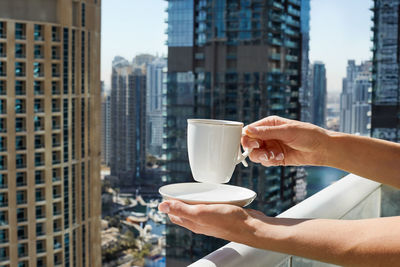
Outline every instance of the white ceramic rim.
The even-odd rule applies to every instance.
[[[187,122],[191,124],[202,124],[215,125],[237,126],[243,127],[245,125],[241,122],[225,120],[204,119],[187,119]]]
[[[203,184],[205,183],[193,182],[188,182],[186,183],[177,183],[165,185],[159,188],[159,193],[164,197],[175,199],[178,199],[184,201],[196,201],[201,202],[206,204],[208,203],[212,204],[217,202],[216,201],[202,200],[196,200],[179,197],[179,199],[177,196],[168,194],[162,191],[163,188],[173,186],[184,184]],[[217,201],[220,203],[224,203],[228,204],[234,202],[244,201],[251,200],[250,202],[251,202],[257,197],[257,193],[250,189],[243,187],[236,186],[227,184],[215,184],[217,185],[240,188],[240,190],[245,190],[250,192],[248,193],[252,193],[251,197],[244,198],[240,198],[232,199],[224,201]]]

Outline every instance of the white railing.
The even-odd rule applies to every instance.
[[[381,204],[381,192],[380,188],[381,184],[363,178],[352,174],[350,174],[276,217],[299,218],[318,218],[341,219],[355,219],[379,217]],[[190,265],[192,267],[206,267],[261,266],[296,266],[296,262],[300,263],[304,260],[310,262],[310,260],[300,258],[289,255],[258,249],[241,244],[232,242],[213,252],[205,257]]]

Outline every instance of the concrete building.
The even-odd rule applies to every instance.
[[[356,133],[362,135],[370,135],[370,112],[371,110],[369,101],[371,100],[371,84],[372,74],[371,72],[372,64],[371,60],[363,62],[357,66],[354,60],[349,60],[348,62],[346,78],[343,79],[343,86],[340,98],[340,131],[348,133]]]
[[[154,61],[147,65],[146,80],[147,97],[146,110],[146,118],[147,120],[146,125],[147,129],[146,142],[147,153],[161,158],[162,151],[163,135],[163,126],[164,122],[163,113],[163,92],[166,86],[166,71],[167,63],[164,58],[156,58]]]
[[[131,186],[140,184],[139,179],[145,167],[146,155],[145,149],[146,91],[146,77],[142,70],[135,68],[128,61],[121,57],[114,57],[112,68],[111,107],[111,158],[110,162],[111,172],[111,176],[117,177],[120,182],[120,186]]]
[[[213,1],[197,0],[191,1],[169,0],[168,13],[168,80],[166,94],[166,118],[164,133],[163,155],[166,174],[162,177],[167,183],[192,181],[187,155],[186,136],[187,118],[208,118],[241,121],[248,124],[269,115],[277,115],[300,120],[299,90],[301,83],[301,59],[302,55],[301,20],[301,0],[249,1]],[[248,169],[238,166],[231,181],[235,184],[253,189],[259,196],[252,207],[263,211],[270,215],[276,215],[294,204],[297,169],[293,167],[266,168],[252,163]],[[177,262],[171,262],[175,259],[190,261],[217,248],[223,241],[194,235],[187,231],[170,224],[167,228],[167,265],[176,266]]]
[[[101,266],[100,216],[101,212],[100,189],[100,108],[100,1],[42,0],[12,0],[0,1],[0,266]]]
[[[310,73],[311,78],[312,98],[313,100],[311,105],[312,109],[312,123],[321,127],[325,127],[326,123],[327,90],[326,85],[326,72],[324,63],[319,61],[315,61],[311,68],[311,75]]]
[[[400,142],[400,123],[398,115],[400,111],[400,104],[399,54],[400,46],[398,37],[400,16],[399,12],[400,0],[375,0],[372,8],[374,25],[372,28],[373,34],[373,63],[372,86],[371,128],[371,136],[397,142]]]

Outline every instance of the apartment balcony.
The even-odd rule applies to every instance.
[[[276,217],[289,218],[310,218],[343,219],[350,220],[392,216],[399,215],[400,211],[398,204],[398,200],[400,197],[400,191],[373,181],[365,179],[354,174],[350,174],[340,180],[279,215]],[[231,242],[194,263],[190,265],[191,267],[240,266],[329,266],[333,265],[299,257],[265,250],[258,249],[241,244]]]

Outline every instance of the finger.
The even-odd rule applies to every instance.
[[[257,149],[253,150],[250,154],[250,158],[253,162],[260,163],[265,166],[270,166],[283,165],[284,163],[284,158],[285,160],[284,152],[279,148],[281,147],[266,147],[268,148],[261,149]]]
[[[279,140],[285,142],[283,143],[287,143],[289,142],[294,138],[294,134],[293,130],[292,125],[288,125],[284,124],[286,125],[272,126],[256,126],[258,127],[248,126],[246,132],[246,133],[249,137],[254,139],[269,140]]]
[[[282,117],[276,116],[268,116],[249,125],[250,126],[256,127],[259,126],[276,126],[292,123],[293,121]],[[246,125],[245,129],[247,127]]]
[[[252,149],[259,148],[260,146],[260,144],[258,140],[251,138],[247,136],[243,136],[241,140],[242,145],[244,149]]]
[[[198,226],[192,221],[185,218],[180,217],[170,214],[168,214],[168,216],[173,223],[186,228],[192,231],[197,233]]]
[[[249,156],[252,161],[254,162],[261,163],[267,161],[271,160],[270,159],[271,154],[265,149],[264,148],[262,149],[255,149],[251,152]]]
[[[163,202],[159,205],[159,209],[161,212],[170,214],[188,219],[194,218],[197,215],[198,211],[198,206],[201,206],[199,205],[189,205],[177,200],[168,200]]]

